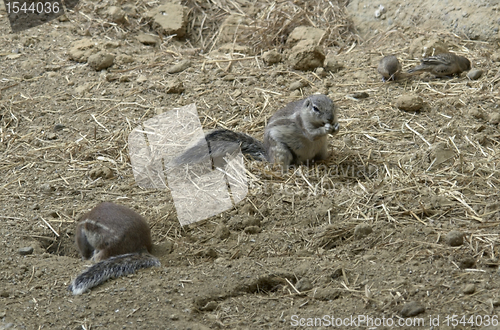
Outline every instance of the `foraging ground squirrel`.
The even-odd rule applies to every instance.
[[[150,254],[152,247],[150,229],[143,217],[127,207],[108,202],[104,202],[98,205],[82,217],[77,226],[75,238],[77,247],[84,259],[91,259],[97,262],[79,275],[67,289],[74,294],[80,294],[112,277],[118,277],[133,273],[138,269],[161,265],[159,260]]]
[[[332,100],[325,95],[318,94],[288,104],[283,108],[277,111],[270,119],[264,131],[264,143],[246,134],[224,129],[216,130],[206,135],[204,140],[199,142],[169,164],[174,165],[199,162],[207,157],[206,148],[207,143],[210,156],[214,159],[223,157],[228,153],[232,153],[239,147],[244,155],[248,155],[257,160],[265,160],[286,166],[305,163],[311,160],[319,160],[326,159],[328,155],[327,148],[327,135],[337,133],[339,129],[337,114]]]
[[[408,69],[408,73],[419,72],[429,72],[433,74],[437,77],[442,77],[446,76],[459,75],[463,72],[471,69],[471,62],[466,57],[457,55],[452,53],[443,53],[437,55],[421,59],[421,64],[409,70]]]

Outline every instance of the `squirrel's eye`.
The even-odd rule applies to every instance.
[[[315,105],[312,106],[313,111],[319,113],[320,112],[319,108]]]

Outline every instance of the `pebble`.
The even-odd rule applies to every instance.
[[[496,112],[495,113],[491,113],[489,117],[488,123],[495,125],[499,124],[500,122],[500,113]]]
[[[425,312],[425,307],[419,303],[414,301],[410,302],[409,302],[404,305],[401,311],[401,316],[404,317],[412,317],[422,313]]]
[[[113,65],[114,59],[114,55],[102,52],[99,52],[99,53],[89,56],[88,61],[88,65],[95,70],[98,71],[105,69]]]
[[[244,231],[245,233],[250,234],[256,234],[260,232],[261,230],[261,228],[257,226],[249,226],[244,229]]]
[[[308,278],[304,277],[303,277],[295,284],[295,288],[299,291],[301,292],[308,291],[312,289],[313,289],[313,285],[311,281]]]
[[[463,233],[459,231],[454,230],[452,231],[451,231],[446,235],[445,240],[446,244],[453,247],[459,246],[463,244],[463,239],[464,235]]]
[[[29,246],[31,247],[23,247],[18,249],[18,253],[21,255],[30,255],[32,254],[34,250],[33,247]]]
[[[145,45],[156,45],[160,43],[160,38],[149,34],[141,33],[136,38],[139,42]]]
[[[40,187],[42,191],[48,193],[52,192],[56,190],[53,186],[47,183],[45,183],[40,186]]]
[[[420,110],[423,106],[423,101],[421,97],[414,95],[402,95],[396,100],[395,104],[398,109],[405,111],[412,112],[416,112]]]
[[[476,289],[475,290],[475,285],[473,284],[467,284],[464,288],[463,290],[464,294],[472,294],[474,293]]]
[[[223,240],[229,237],[230,235],[230,231],[228,227],[223,224],[221,224],[216,228],[215,232],[215,236],[220,239]]]
[[[465,258],[459,261],[459,265],[460,269],[469,269],[474,267],[476,263],[476,261],[474,258],[470,257],[465,257]]]
[[[355,228],[354,233],[354,237],[357,239],[361,239],[367,236],[371,233],[373,232],[373,230],[371,226],[367,224],[358,224]]]
[[[278,52],[275,50],[269,50],[271,51],[267,51],[262,54],[262,59],[265,64],[269,66],[280,62],[282,61],[282,55]]]
[[[306,86],[307,86],[307,84],[306,82],[302,80],[297,80],[299,81],[292,82],[289,87],[290,90],[292,91],[297,90]]]
[[[352,96],[350,97],[357,99],[361,99],[368,98],[369,96],[369,94],[365,92],[355,92],[349,95]]]
[[[171,74],[177,73],[181,72],[185,70],[191,66],[191,61],[187,59],[185,59],[167,69],[167,72]]]
[[[483,70],[479,69],[472,69],[467,73],[467,77],[472,80],[476,80],[480,78],[483,74]]]

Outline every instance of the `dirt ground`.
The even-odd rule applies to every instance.
[[[285,61],[267,67],[258,53],[217,51],[208,42],[217,29],[209,25],[228,14],[219,2],[213,2],[214,13],[206,12],[206,30],[190,26],[186,39],[162,38],[157,45],[146,45],[136,40],[139,33],[155,34],[141,14],[157,6],[158,2],[120,2],[120,6],[133,5],[126,24],[111,23],[99,8],[112,2],[80,1],[79,9],[56,21],[12,35],[3,9],[0,13],[0,199],[0,329],[254,329],[327,328],[332,319],[340,329],[390,329],[403,322],[402,329],[476,329],[497,324],[500,305],[499,243],[500,213],[500,155],[499,110],[500,55],[498,42],[467,39],[445,31],[393,28],[365,41],[353,33],[323,47],[338,62],[337,71],[292,71]],[[284,173],[256,161],[245,161],[249,172],[249,195],[232,209],[198,223],[180,227],[169,190],[145,190],[136,186],[128,154],[127,135],[145,120],[176,107],[196,103],[204,129],[226,127],[262,138],[263,127],[273,112],[289,102],[317,92],[328,94],[338,107],[341,131],[329,139],[330,158],[320,164],[301,166]],[[80,296],[71,296],[66,287],[90,262],[80,260],[74,245],[75,223],[79,216],[102,201],[113,201],[133,208],[147,219],[152,229],[154,252],[163,265],[107,282]],[[413,39],[440,39],[450,50],[470,58],[473,67],[485,71],[477,81],[464,76],[438,80],[426,74],[384,84],[375,70],[382,55],[396,52],[405,70],[419,62],[410,55]],[[116,57],[113,65],[101,72],[71,59],[68,54],[75,41],[88,38]],[[420,111],[403,111],[394,106],[401,95],[419,96],[424,104]],[[180,73],[167,73],[167,69],[187,58],[191,65]],[[204,16],[194,10],[189,17],[200,26]],[[370,317],[373,323],[359,322]],[[288,51],[285,43],[278,51]]]

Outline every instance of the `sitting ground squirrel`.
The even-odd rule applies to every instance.
[[[152,247],[150,229],[143,217],[127,207],[108,202],[104,202],[98,205],[82,217],[77,226],[75,238],[77,247],[84,259],[91,259],[97,262],[79,275],[69,286],[68,290],[75,294],[80,294],[112,277],[117,277],[133,273],[136,269],[160,266],[159,260],[150,254]]]
[[[328,155],[327,148],[327,135],[337,133],[339,129],[339,124],[333,101],[325,95],[318,94],[288,104],[283,108],[277,111],[270,119],[264,131],[264,143],[246,134],[224,129],[215,130],[205,136],[205,140],[199,142],[169,164],[170,166],[183,164],[200,162],[207,157],[206,148],[207,143],[210,156],[214,159],[222,158],[228,153],[233,153],[238,146],[244,155],[248,155],[257,160],[264,160],[279,164],[285,167],[306,163],[310,160],[319,160],[326,159]]]

